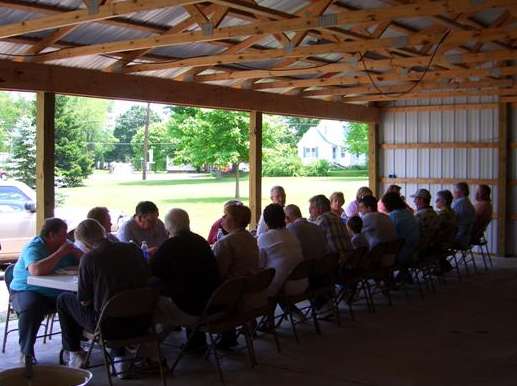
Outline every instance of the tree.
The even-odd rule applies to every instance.
[[[146,120],[146,107],[141,105],[133,105],[133,106],[117,118],[113,134],[118,141],[118,143],[113,151],[109,153],[109,160],[116,161],[126,161],[134,159],[135,155],[132,143],[133,138],[140,128],[144,127]],[[160,121],[160,117],[151,109],[149,118],[150,124],[155,123]]]
[[[175,144],[169,133],[167,125],[163,123],[155,123],[149,127],[149,148],[153,150],[153,159],[154,163],[152,167],[154,171],[166,170],[166,162],[167,156],[172,157],[175,151]],[[131,144],[133,156],[132,161],[134,166],[139,169],[142,167],[144,134],[144,129],[142,126],[133,137]]]
[[[239,164],[248,160],[249,139],[248,135],[249,127],[249,119],[248,114],[239,112],[232,112],[220,110],[211,110],[184,108],[172,108],[172,115],[169,125],[170,132],[177,141],[177,151],[175,155],[174,162],[178,164],[191,164],[196,167],[200,168],[207,165],[223,168],[231,164],[235,177],[235,197],[239,198]]]
[[[14,126],[11,141],[11,153],[7,168],[10,174],[17,180],[21,181],[34,188],[36,184],[36,128],[34,120],[27,116],[24,116],[19,119]]]
[[[353,122],[348,124],[348,130],[346,134],[346,139],[345,146],[346,150],[353,154],[357,156],[362,155],[366,155],[368,152],[368,124],[362,123]]]
[[[13,129],[19,119],[24,116],[29,116],[35,113],[34,104],[32,101],[21,98],[16,98],[11,94],[7,92],[0,92],[0,151],[8,151],[10,139],[9,139],[7,134]]]
[[[95,159],[103,152],[105,137],[112,138],[106,128],[107,114],[111,102],[105,100],[63,96],[56,96],[55,131],[56,177],[66,186],[77,186],[92,173]]]
[[[292,132],[293,134],[292,138],[294,142],[293,145],[296,145],[302,137],[310,128],[318,125],[320,121],[319,119],[308,118],[294,117],[290,116],[285,118],[286,123]]]

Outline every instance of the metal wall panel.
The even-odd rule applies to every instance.
[[[446,143],[448,142],[473,143],[498,142],[498,114],[497,109],[477,110],[429,111],[407,112],[386,112],[380,126],[379,143],[400,144]],[[421,149],[391,149],[381,150],[380,158],[381,162],[380,172],[384,178],[394,174],[399,178],[453,178],[459,181],[466,179],[497,179],[497,148],[441,149],[419,148]],[[393,106],[433,105],[473,103],[492,103],[496,101],[493,97],[481,97],[450,98],[393,102]],[[452,185],[444,184],[401,184],[403,193],[411,204],[410,195],[420,188],[427,188],[433,196],[440,190],[445,189],[452,190]],[[497,223],[494,219],[487,230],[490,251],[495,253],[496,247]],[[497,186],[491,186],[494,208],[497,208]],[[517,178],[517,154],[513,154],[515,168],[513,178]],[[517,130],[514,130],[514,140],[517,139]],[[472,191],[475,192],[476,186],[471,186]],[[381,184],[381,190],[387,188]],[[517,112],[513,113],[517,119]]]

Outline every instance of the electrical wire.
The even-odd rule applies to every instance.
[[[380,94],[384,96],[397,97],[403,96],[411,92],[422,82],[429,71],[432,64],[437,53],[439,49],[450,33],[450,30],[446,31],[437,44],[423,72],[420,78],[408,89],[404,91],[397,93],[392,93],[386,92],[379,87],[374,80],[366,66],[365,59],[365,55],[359,51],[360,58],[363,68],[367,75],[371,84]]]

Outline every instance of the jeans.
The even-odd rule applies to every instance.
[[[95,331],[99,315],[91,305],[87,306],[82,305],[75,294],[69,293],[64,293],[59,296],[57,300],[57,309],[59,314],[62,332],[62,342],[64,350],[75,352],[81,350],[80,343],[83,329],[85,329],[91,332]],[[122,339],[145,334],[151,323],[150,315],[128,319],[111,318],[103,321],[102,328],[104,339]],[[125,349],[122,347],[112,347],[111,352],[113,356],[125,356]]]
[[[55,312],[55,298],[48,297],[34,291],[12,291],[12,305],[18,316],[19,336],[20,352],[27,356],[34,356],[34,345],[40,326],[46,315]]]
[[[82,331],[85,329],[92,332],[94,331],[96,326],[98,315],[91,306],[86,306],[82,305],[75,294],[69,293],[64,293],[59,296],[57,300],[57,309],[61,326],[62,334],[62,341],[63,349],[68,351],[75,352],[81,350],[80,341],[81,343]]]

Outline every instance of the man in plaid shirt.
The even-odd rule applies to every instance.
[[[309,211],[312,222],[321,227],[325,235],[327,242],[329,251],[338,254],[340,262],[345,262],[347,259],[352,248],[349,234],[345,226],[343,225],[338,216],[331,212],[330,202],[326,196],[322,195],[316,195],[309,200]]]

